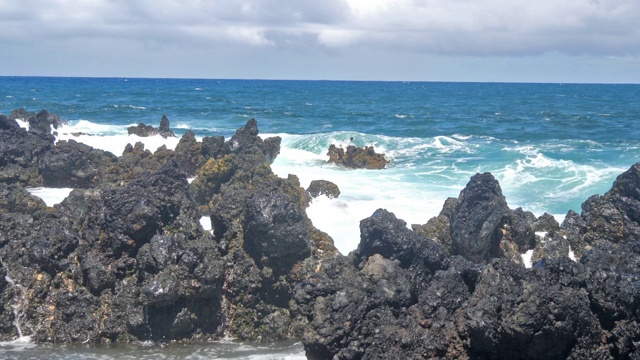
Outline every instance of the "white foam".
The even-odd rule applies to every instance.
[[[23,119],[16,119],[16,121],[20,127],[28,131],[30,128],[29,122]]]
[[[37,346],[32,340],[31,336],[21,336],[13,340],[9,341],[0,342],[0,347],[10,347],[14,351],[18,351],[21,349],[28,349],[33,348]]]
[[[333,199],[322,197],[314,199],[307,211],[309,217],[317,228],[329,234],[340,252],[346,254],[355,249],[360,241],[359,221],[371,216],[377,209],[382,208],[394,213],[396,217],[407,222],[408,227],[414,223],[423,224],[439,213],[446,198],[450,196],[457,196],[461,188],[454,184],[426,184],[406,175],[402,168],[389,168],[381,170],[347,170],[331,164],[326,164],[326,157],[325,137],[322,141],[306,138],[305,146],[313,151],[300,149],[301,138],[282,134],[283,140],[280,154],[272,165],[273,172],[282,178],[290,174],[298,175],[302,187],[307,188],[311,181],[322,179],[335,183],[341,191],[340,197]],[[315,141],[321,143],[318,147]],[[348,134],[341,134],[341,138]]]
[[[142,142],[147,150],[153,152],[163,145],[173,150],[179,142],[179,137],[174,137],[164,138],[159,135],[146,137],[140,137],[136,135],[128,135],[127,127],[136,125],[137,124],[121,125],[123,126],[98,124],[85,120],[80,120],[76,121],[71,121],[66,125],[58,128],[58,132],[57,141],[71,139],[102,150],[111,152],[115,155],[120,156],[128,143],[133,145],[137,142]]]
[[[569,249],[568,256],[571,260],[575,262],[577,261],[574,251],[572,250],[570,245],[569,244]]]
[[[211,220],[209,216],[202,216],[199,221],[201,225],[205,231],[213,231],[211,223]]]
[[[535,249],[531,249],[521,255],[522,260],[526,268],[531,268],[532,266],[532,257],[534,250]]]
[[[71,188],[53,188],[40,187],[36,188],[27,188],[26,190],[30,192],[33,195],[40,197],[44,201],[47,206],[52,206],[61,203],[69,194],[73,189]]]

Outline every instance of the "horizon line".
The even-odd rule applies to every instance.
[[[156,80],[187,80],[228,81],[289,81],[312,82],[377,82],[400,83],[450,83],[505,84],[538,84],[561,85],[640,85],[640,83],[628,82],[576,82],[572,81],[568,82],[532,81],[497,81],[459,80],[391,80],[369,79],[289,79],[267,78],[243,78],[227,77],[214,78],[200,77],[166,77],[122,76],[75,76],[53,75],[0,75],[0,78],[57,78],[86,79],[117,79]]]

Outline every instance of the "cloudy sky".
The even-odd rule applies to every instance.
[[[571,82],[640,83],[640,0],[231,0],[0,0],[0,50],[0,75],[19,75],[291,79]]]

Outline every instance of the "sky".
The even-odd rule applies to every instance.
[[[451,81],[619,83],[640,83],[640,0],[230,0],[0,0],[0,50],[0,76],[61,76],[339,80]]]

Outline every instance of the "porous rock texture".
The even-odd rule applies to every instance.
[[[279,139],[260,139],[256,122],[253,118],[227,142],[215,138],[195,144],[191,134],[184,139],[184,151],[209,156],[208,161],[224,159],[232,171],[216,185],[210,196],[214,232],[204,231],[200,223],[200,204],[194,198],[179,156],[166,150],[149,153],[140,143],[126,148],[122,157],[109,159],[111,171],[101,175],[106,181],[82,183],[89,188],[76,189],[59,205],[48,207],[39,199],[29,194],[20,184],[7,181],[0,183],[0,261],[0,341],[18,337],[18,329],[37,342],[83,343],[140,341],[203,340],[226,336],[265,341],[299,338],[306,320],[290,310],[293,287],[307,274],[315,270],[323,259],[334,256],[337,252],[330,237],[314,228],[304,210],[310,200],[294,175],[284,179],[274,176],[269,166],[279,151]],[[69,142],[69,153],[79,159],[93,150]],[[31,136],[22,129],[14,129],[15,120],[1,122],[19,138]],[[52,156],[57,147],[47,145],[41,157]]]
[[[520,209],[508,210],[491,175],[477,174],[456,200],[448,200],[440,215],[431,224],[415,225],[416,231],[409,230],[404,222],[381,208],[369,218],[361,221],[361,241],[356,251],[324,262],[321,270],[297,285],[295,295],[297,310],[310,319],[302,340],[309,359],[455,358],[460,359],[582,359],[587,358],[610,359],[640,357],[640,331],[637,308],[640,303],[640,239],[633,236],[637,224],[631,215],[639,210],[640,190],[639,164],[620,176],[607,194],[587,200],[581,216],[569,214],[561,228],[546,214],[537,219]],[[546,231],[548,240],[537,251],[542,254],[531,269],[527,269],[503,249],[506,244],[518,252],[535,247],[531,231]],[[562,245],[573,234],[578,234],[587,241],[577,263],[567,258],[568,244]],[[466,251],[464,239],[476,239]],[[428,238],[427,234],[438,235],[440,244]],[[452,229],[452,218],[456,220],[459,231]],[[456,245],[448,247],[448,235]],[[618,230],[613,237],[607,230]],[[477,194],[484,185],[486,193]],[[612,217],[603,219],[603,212]]]
[[[327,154],[329,157],[328,163],[334,163],[347,168],[356,169],[384,169],[389,162],[383,154],[376,153],[373,146],[357,147],[353,145],[348,145],[346,151],[342,147],[338,147],[333,144],[329,146]]]

